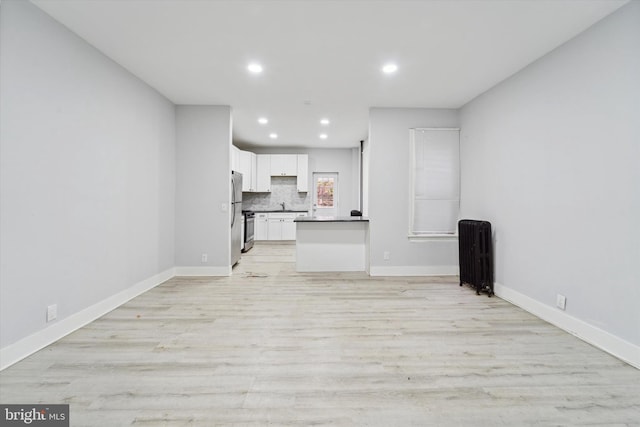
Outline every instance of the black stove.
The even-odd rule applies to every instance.
[[[255,212],[251,210],[243,210],[242,213],[245,219],[244,228],[244,234],[243,238],[244,240],[244,244],[242,252],[248,252],[252,248],[254,243],[255,217]]]

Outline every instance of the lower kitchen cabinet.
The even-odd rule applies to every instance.
[[[296,224],[294,223],[294,219],[299,216],[307,216],[306,212],[275,212],[271,213],[256,213],[255,230],[255,240],[296,240]]]
[[[268,240],[295,240],[295,226],[294,221],[295,217],[295,213],[269,213],[268,230]]]
[[[295,240],[296,238],[296,227],[294,223],[294,218],[289,218],[291,219],[287,219],[283,220],[282,224],[282,228],[281,235],[282,240]]]
[[[268,213],[256,213],[255,217],[255,221],[254,240],[268,240]]]
[[[283,222],[287,220],[283,219],[271,219],[270,217],[268,224],[268,240],[287,240],[283,238]]]

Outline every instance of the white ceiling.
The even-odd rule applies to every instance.
[[[626,0],[439,0],[409,1],[292,0],[286,1],[144,0],[32,0],[37,6],[177,104],[230,105],[233,111],[233,139],[240,146],[354,147],[368,135],[368,107],[413,107],[458,108],[625,4]],[[393,76],[383,75],[380,68],[388,61],[395,61],[400,69]],[[259,61],[265,69],[261,75],[251,75],[246,68],[250,61]],[[266,126],[257,123],[258,116],[266,116],[271,121]],[[318,123],[321,117],[328,117],[332,122],[325,128]],[[280,137],[275,141],[268,138],[269,132],[277,132]],[[321,132],[329,134],[326,140],[318,139]]]

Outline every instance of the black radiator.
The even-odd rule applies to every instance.
[[[493,264],[491,223],[486,221],[470,220],[466,219],[458,221],[459,256],[460,278],[460,286],[466,283],[474,287],[478,295],[482,292],[486,292],[489,296],[493,295]]]

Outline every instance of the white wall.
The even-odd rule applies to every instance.
[[[553,321],[600,336],[586,339],[617,341],[608,334],[635,345],[627,348],[636,364],[640,362],[640,203],[640,2],[632,2],[570,41],[468,104],[461,110],[462,144],[462,215],[468,217],[486,219],[493,223],[495,234],[496,280],[502,293]],[[566,313],[555,309],[557,293],[567,296]]]
[[[231,109],[227,106],[176,106],[176,266],[178,275],[227,275],[231,273],[230,258],[230,213],[229,206],[231,195],[230,185],[231,173],[230,163],[231,147]],[[202,254],[207,254],[208,262],[202,262]],[[221,207],[226,204],[226,211]]]
[[[259,154],[308,154],[309,158],[308,177],[310,185],[310,195],[312,191],[312,180],[313,172],[338,172],[339,182],[339,216],[349,216],[352,209],[357,209],[359,202],[359,171],[354,159],[354,149],[293,148],[273,148],[269,149],[261,148],[248,148],[248,150]],[[309,197],[309,203],[313,204],[312,197]]]
[[[174,267],[174,192],[175,188],[174,105],[27,1],[3,1],[0,7],[0,193],[0,345],[3,349],[26,337],[51,328],[94,305]],[[46,324],[46,306],[58,304],[58,321]]]
[[[352,209],[357,209],[359,202],[357,193],[359,185],[359,173],[357,169],[354,169],[353,156],[353,149],[309,149],[309,182],[312,183],[313,172],[337,172],[339,181],[339,199],[338,216],[349,216]]]
[[[368,159],[368,207],[367,212],[370,219],[371,275],[457,274],[458,254],[458,240],[413,242],[408,241],[410,160],[409,155],[409,129],[417,127],[458,127],[458,110],[403,108],[371,108],[367,149]],[[383,252],[389,252],[389,260],[384,260]]]

